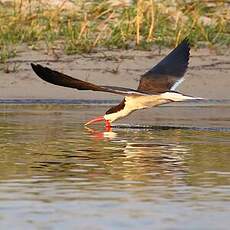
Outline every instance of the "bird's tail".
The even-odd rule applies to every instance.
[[[165,99],[166,99],[176,102],[191,100],[205,100],[205,99],[200,97],[196,97],[180,94],[182,93],[174,92],[167,92],[160,95]]]

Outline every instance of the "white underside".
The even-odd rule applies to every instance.
[[[189,100],[200,100],[204,98],[189,96],[185,95],[175,92],[166,92],[160,95],[163,98],[170,100],[174,102],[177,102]]]
[[[135,111],[141,109],[149,108],[153,107],[172,102],[178,102],[182,101],[198,99],[203,99],[201,98],[197,98],[180,94],[181,93],[171,92],[166,92],[159,95],[154,95],[134,96],[126,96],[125,99],[125,107],[121,110],[115,113],[103,115],[105,116],[103,117],[111,122],[126,116]]]

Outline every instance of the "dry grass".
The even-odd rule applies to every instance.
[[[114,1],[97,0],[87,1],[86,0],[70,1],[64,0],[57,5],[47,5],[47,1],[32,1],[16,0],[9,3],[4,3],[0,4],[0,62],[4,63],[9,58],[17,54],[16,50],[19,45],[26,42],[31,48],[36,49],[41,42],[45,44],[46,50],[51,51],[57,49],[63,49],[65,53],[70,54],[95,51],[99,48],[103,47],[110,48],[120,48],[127,49],[131,48],[148,49],[154,44],[168,46],[174,46],[182,39],[186,36],[189,36],[191,43],[197,46],[203,45],[211,47],[221,47],[230,45],[230,5],[224,1],[189,1],[177,0],[173,1],[137,0],[135,3],[127,5],[121,4],[114,5]]]

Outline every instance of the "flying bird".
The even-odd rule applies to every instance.
[[[177,102],[195,99],[203,99],[196,97],[190,96],[174,91],[183,80],[185,78],[183,77],[187,69],[189,61],[190,49],[189,42],[186,37],[180,44],[156,65],[140,77],[139,85],[137,89],[133,89],[121,87],[113,86],[98,85],[77,79],[38,64],[31,63],[32,68],[39,77],[45,81],[55,85],[72,88],[80,90],[88,90],[106,92],[125,96],[118,105],[112,107],[106,111],[104,115],[91,120],[84,125],[87,125],[104,120],[107,130],[111,127],[111,123],[119,119],[127,116],[131,113],[137,110],[154,107],[172,102]]]

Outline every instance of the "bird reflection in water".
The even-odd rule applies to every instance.
[[[113,131],[107,132],[87,128],[87,131],[94,140],[107,141],[111,142],[112,146],[104,146],[104,149],[108,151],[112,151],[116,154],[117,151],[117,159],[116,161],[114,157],[113,163],[109,161],[109,164],[114,164],[119,159],[120,164],[119,168],[123,170],[123,179],[127,179],[132,181],[138,179],[144,179],[155,177],[159,179],[163,177],[169,181],[176,178],[180,177],[187,172],[186,160],[185,157],[189,154],[190,148],[178,142],[165,143],[165,141],[159,140],[157,137],[156,139],[151,136],[151,132],[150,131],[148,140],[143,140],[141,130],[140,133],[141,135],[136,134],[134,139],[129,130],[125,130],[125,134],[123,131],[119,130],[117,132]],[[178,134],[178,140],[180,137],[180,131]],[[122,157],[120,154],[122,151]]]
[[[107,139],[111,140],[117,137],[117,133],[112,131],[112,130],[111,126],[108,130],[108,128],[105,129],[105,131],[95,130],[97,129],[90,128],[87,126],[85,126],[85,128],[91,136],[92,137],[97,140],[103,140]]]

